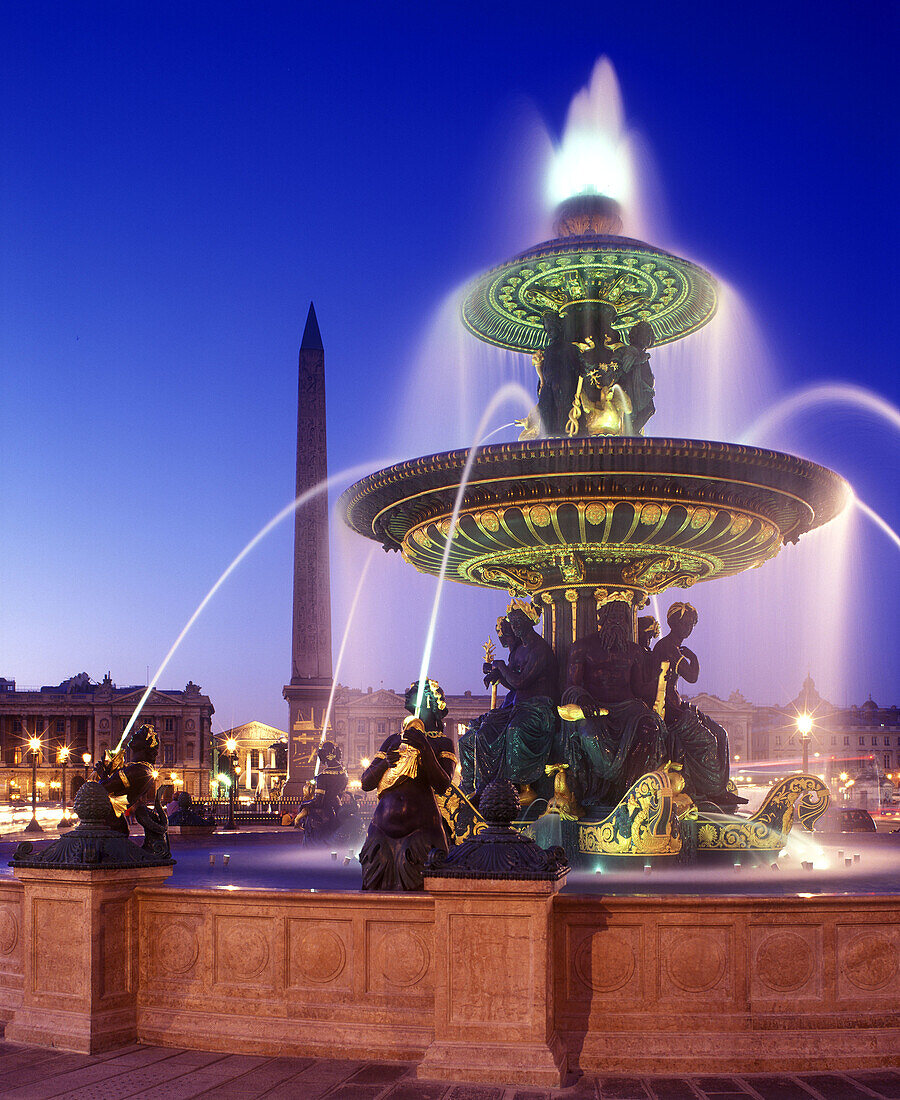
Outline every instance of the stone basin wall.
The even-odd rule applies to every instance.
[[[572,1070],[645,1073],[831,1069],[900,1064],[900,897],[612,897],[526,892],[522,883],[465,885],[418,895],[179,889],[156,883],[134,885],[131,900],[86,902],[84,890],[110,890],[110,884],[79,887],[79,909],[68,908],[68,928],[55,929],[43,919],[49,885],[30,881],[0,883],[0,1013],[10,1037],[71,1049],[101,1049],[126,1035],[147,1043],[245,1053],[424,1060],[422,1076],[471,1072],[468,1079],[548,1084],[555,1061]],[[528,1077],[535,1054],[522,1055],[523,1043],[531,1052],[549,1050],[540,1080]],[[99,918],[91,935],[78,933],[78,911]],[[72,1023],[86,1010],[103,1016],[102,1026]],[[478,1004],[461,1018],[454,1008],[477,994]],[[97,958],[94,986],[78,977]],[[57,909],[67,895],[55,881]],[[91,987],[94,1007],[84,1008]]]

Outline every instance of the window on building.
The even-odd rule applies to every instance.
[[[81,717],[76,720],[76,729],[77,735],[84,737],[87,733],[87,720],[88,719]]]
[[[865,739],[862,735],[859,738],[859,745],[862,747],[866,746],[865,745]]]
[[[128,716],[123,716],[118,719],[120,728],[123,732],[128,722]]]
[[[889,746],[890,744],[890,740],[889,736],[884,736],[883,742],[885,746]]]
[[[163,744],[163,764],[166,766],[170,766],[175,764],[175,746],[170,743]]]
[[[55,732],[58,734],[65,734],[65,719],[61,720],[56,720],[55,727]]]
[[[781,745],[781,735],[775,735],[774,741],[776,747],[780,747]]]
[[[830,736],[830,745],[835,747],[837,743],[837,739],[835,735]]]
[[[377,721],[377,734],[384,736],[386,732],[386,721]]]
[[[843,741],[844,746],[848,746],[849,748],[850,742],[850,737],[848,736],[844,736]]]
[[[194,758],[195,748],[195,742],[189,741],[186,745],[186,752],[187,758],[192,760]]]
[[[174,732],[175,726],[175,722],[173,718],[164,718],[164,730],[169,733]]]
[[[364,719],[357,719],[357,724],[356,728],[358,733],[366,733],[366,724]]]
[[[883,755],[883,763],[885,771],[890,770],[891,766],[890,759],[890,755],[891,754],[887,753]]]
[[[877,746],[878,742],[878,740],[877,736],[873,736],[871,739],[871,743],[873,746]]]

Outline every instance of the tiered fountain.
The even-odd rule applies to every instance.
[[[500,347],[531,354],[538,376],[538,403],[521,425],[520,441],[480,447],[472,459],[467,449],[425,456],[383,469],[350,487],[341,498],[347,521],[358,532],[401,554],[419,571],[525,598],[543,612],[543,636],[553,646],[563,674],[572,645],[597,630],[598,610],[612,600],[628,604],[633,640],[637,638],[637,613],[656,593],[730,576],[762,565],[784,546],[835,517],[850,498],[849,486],[834,472],[792,455],[730,443],[643,437],[644,426],[653,414],[654,387],[647,348],[689,336],[713,319],[717,303],[716,280],[699,266],[638,240],[622,237],[618,204],[596,193],[568,199],[556,211],[555,236],[475,279],[464,298],[461,321],[474,336]],[[807,826],[827,805],[827,790],[815,776],[801,776],[774,787],[755,818],[708,815],[699,815],[701,848],[781,847],[796,810]],[[666,774],[660,771],[652,783],[656,822],[650,850],[638,845],[627,851],[601,820],[582,820],[565,846],[585,853],[676,854],[681,846],[678,805]]]

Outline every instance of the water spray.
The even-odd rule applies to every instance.
[[[439,575],[419,671],[417,694],[414,715],[420,718],[428,666],[430,661],[436,625],[447,567],[461,507],[471,471],[479,448],[484,443],[483,434],[497,408],[508,400],[521,399],[527,411],[532,405],[531,397],[520,383],[509,382],[500,387],[487,406],[476,429],[474,441],[468,453],[459,487],[457,491],[449,527],[446,537]]]
[[[271,531],[315,496],[330,489],[335,485],[355,477],[371,469],[373,462],[369,460],[330,476],[297,497],[272,517],[245,546],[218,578],[190,617],[151,679],[126,725],[112,756],[122,752],[128,736],[149,697],[184,638],[215,594],[237,567]],[[376,460],[375,465],[381,465],[385,460]],[[397,460],[389,459],[387,464]]]

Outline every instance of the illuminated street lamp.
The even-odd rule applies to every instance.
[[[91,752],[86,752],[82,754],[82,759],[84,767],[84,775],[85,781],[87,781],[88,775],[88,769],[92,759]]]
[[[224,754],[230,761],[230,775],[228,785],[229,800],[228,807],[228,817],[224,830],[235,831],[237,827],[234,815],[234,805],[236,782],[237,741],[233,738],[229,738],[226,742],[226,750]]]
[[[67,809],[66,786],[66,778],[67,764],[70,753],[70,746],[62,745],[59,751],[59,759],[62,765],[62,816],[56,828],[64,828],[68,827],[69,821],[69,817]]]
[[[33,763],[32,792],[32,819],[25,828],[24,832],[39,832],[43,833],[44,831],[37,819],[36,814],[37,780],[37,755],[42,747],[42,742],[37,736],[30,738],[28,744],[32,753]]]
[[[813,725],[813,721],[811,715],[804,713],[797,716],[796,725],[801,740],[803,753],[803,760],[802,769],[804,774],[808,773],[809,767],[809,744]]]

